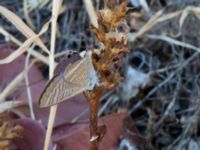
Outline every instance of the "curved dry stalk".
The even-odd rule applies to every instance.
[[[55,65],[54,55],[55,53],[55,46],[56,34],[57,18],[59,13],[59,9],[60,9],[62,4],[62,0],[53,0],[52,15],[52,19],[51,36],[51,45],[49,59],[49,66],[50,68],[49,73],[49,77],[50,79],[53,78],[54,71]],[[57,109],[57,105],[55,105],[50,108],[49,120],[47,129],[46,138],[45,136],[44,150],[48,150],[49,145],[52,133],[55,117]]]
[[[45,23],[40,32],[37,34],[31,37],[24,42],[21,46],[22,47],[20,47],[15,51],[5,58],[0,60],[0,64],[3,64],[11,62],[21,55],[25,52],[26,52],[30,45],[36,41],[39,37],[40,36],[47,31],[47,30],[49,26],[50,21],[46,23]]]
[[[194,50],[198,52],[200,52],[200,48],[197,47],[188,43],[177,40],[172,38],[168,36],[162,35],[157,35],[147,34],[146,37],[154,40],[161,40],[175,45],[183,47]]]
[[[7,41],[11,41],[16,44],[16,45],[21,46],[23,43],[20,41],[7,31],[0,27],[0,33],[4,35]],[[39,60],[48,65],[49,63],[48,58],[37,51],[33,49],[29,49],[28,52],[32,53],[30,54],[32,55]]]
[[[1,14],[13,24],[22,34],[28,38],[29,38],[33,37],[37,35],[36,33],[32,31],[32,29],[25,24],[19,16],[18,16],[14,13],[8,9],[0,5],[0,14]],[[39,37],[39,35],[34,41],[36,44],[42,48],[42,50],[48,54],[49,54],[49,51],[42,41]]]
[[[28,101],[31,117],[34,121],[36,119],[35,116],[33,109],[33,103],[31,91],[29,84],[28,71],[26,71],[25,78],[26,89],[27,91]],[[29,51],[26,57],[25,63],[25,70],[28,70],[26,68],[28,68],[28,66],[31,54],[30,53]],[[30,48],[32,49],[35,45],[34,45]]]

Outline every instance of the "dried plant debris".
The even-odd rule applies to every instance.
[[[123,26],[123,23],[125,23],[126,15],[126,5],[125,1],[118,6],[112,5],[112,3],[111,2],[112,9],[106,8],[108,9],[103,9],[98,12],[97,11],[98,18],[99,28],[97,28],[93,27],[93,31],[95,32],[97,39],[103,46],[100,50],[100,55],[94,54],[93,58],[93,62],[95,67],[97,71],[100,75],[100,80],[103,82],[108,82],[113,84],[117,84],[120,78],[119,69],[119,67],[122,56],[119,56],[124,52],[128,52],[126,38],[126,33],[121,32],[118,32],[118,28]],[[117,29],[117,32],[112,32]]]
[[[148,34],[153,34],[155,38],[148,38],[144,35],[141,35],[136,41],[128,43],[131,50],[132,50],[129,56],[134,61],[129,61],[124,71],[125,81],[128,80],[127,71],[129,67],[134,68],[134,74],[136,70],[147,76],[146,80],[143,77],[144,90],[142,85],[135,96],[134,89],[128,88],[137,83],[134,79],[139,77],[139,75],[131,78],[130,82],[121,82],[125,90],[124,92],[134,94],[127,98],[128,94],[124,96],[120,87],[108,94],[103,98],[102,105],[99,112],[99,115],[108,114],[114,111],[122,111],[121,107],[130,113],[135,122],[135,123],[139,130],[139,135],[145,139],[145,144],[136,146],[140,149],[186,149],[190,150],[192,148],[199,149],[199,116],[198,118],[199,110],[197,109],[199,106],[199,85],[200,85],[198,72],[199,68],[199,48],[198,29],[195,28],[199,23],[199,19],[197,15],[199,11],[199,7],[195,7],[197,1],[193,3],[190,0],[191,7],[187,7],[187,3],[181,3],[183,7],[176,10],[181,10],[181,15],[175,15],[177,12],[167,7],[165,11],[172,15],[170,19],[169,14],[163,14],[162,19],[168,15],[169,19],[155,23],[157,19],[153,20],[156,25],[151,26],[147,31]],[[131,29],[134,28],[134,33],[137,34],[142,29],[146,22],[146,16],[138,15],[142,12],[137,12],[139,19],[137,17],[137,22],[131,22],[133,23],[137,23],[137,28],[135,28],[136,24],[129,24]],[[151,4],[159,1],[153,1],[149,4],[150,10],[155,10]],[[171,38],[163,40],[155,37],[164,36]],[[125,102],[124,99],[128,100],[128,104],[124,107],[121,105]],[[179,1],[173,3],[179,3],[176,7],[180,5],[180,1]],[[160,9],[162,9],[163,5],[159,5]],[[152,82],[145,82],[150,79]],[[181,41],[179,43],[172,40]],[[130,55],[136,55],[133,57]],[[192,49],[195,47],[196,50]]]
[[[15,125],[10,122],[5,122],[1,120],[0,123],[0,149],[5,150],[15,149],[15,146],[13,142],[12,141],[13,139],[21,137],[21,136],[23,132],[23,128],[19,125]]]

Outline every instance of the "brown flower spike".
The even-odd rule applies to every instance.
[[[121,78],[120,76],[119,69],[122,57],[122,53],[128,52],[126,41],[126,34],[122,32],[118,32],[118,28],[123,26],[126,18],[126,2],[122,1],[119,6],[115,6],[115,1],[111,0],[107,2],[110,8],[103,9],[98,12],[97,11],[98,17],[99,28],[92,27],[92,29],[96,35],[98,41],[103,44],[103,48],[99,50],[100,54],[93,53],[92,57],[93,63],[95,69],[98,74],[99,79],[101,83],[100,86],[96,86],[91,92],[89,91],[84,92],[84,93],[88,100],[90,104],[90,135],[92,140],[90,150],[98,150],[98,145],[104,134],[105,130],[100,133],[99,134],[100,128],[99,126],[98,128],[97,114],[99,103],[101,97],[106,91],[111,90],[118,84]],[[102,137],[96,139],[93,137]]]

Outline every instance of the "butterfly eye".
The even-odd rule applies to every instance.
[[[67,58],[71,58],[72,55],[70,53],[67,57]]]

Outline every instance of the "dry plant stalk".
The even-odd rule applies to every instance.
[[[37,34],[33,32],[31,28],[26,25],[18,16],[6,8],[0,5],[0,14],[2,14],[7,19],[23,34],[28,38],[36,36]],[[35,37],[33,41],[34,42],[39,46],[41,47],[43,51],[49,54],[49,51],[48,50],[42,41],[39,37],[39,35],[36,39]]]
[[[19,46],[22,46],[23,43],[20,41],[7,31],[0,27],[0,33],[5,37],[6,41],[10,42],[8,41],[10,41],[14,43]],[[31,54],[33,56],[42,62],[48,65],[48,58],[40,53],[34,49],[28,49],[28,50]]]
[[[0,114],[7,111],[8,110],[13,109],[13,108],[26,105],[28,103],[21,101],[7,101],[0,103]]]
[[[31,116],[31,117],[34,121],[36,119],[33,108],[33,103],[31,91],[29,84],[29,79],[28,72],[26,72],[25,77],[25,81],[27,94],[28,98],[28,102]],[[25,64],[25,69],[27,70],[30,59],[31,54],[30,53],[29,51],[26,57]],[[33,44],[32,49],[34,46]]]
[[[53,78],[54,74],[55,64],[54,56],[55,52],[55,46],[56,34],[57,18],[59,14],[59,9],[60,9],[62,4],[62,0],[53,0],[52,15],[52,19],[51,36],[51,45],[49,59],[49,66],[50,68],[49,73],[49,77],[50,79]],[[49,145],[53,128],[54,123],[55,119],[55,117],[57,109],[57,105],[55,105],[51,107],[50,110],[48,125],[47,129],[46,138],[45,136],[44,150],[48,150]]]
[[[98,28],[92,26],[93,30],[95,33],[98,41],[103,44],[103,48],[99,49],[100,53],[99,55],[93,52],[92,58],[93,60],[93,64],[97,73],[98,73],[100,82],[101,82],[100,86],[96,86],[92,91],[88,91],[84,92],[84,93],[88,100],[90,104],[90,139],[91,143],[90,148],[92,150],[97,150],[99,143],[103,137],[106,129],[98,126],[97,110],[98,112],[99,101],[101,97],[105,92],[114,88],[119,82],[121,78],[120,76],[119,69],[122,57],[121,54],[127,52],[126,35],[125,33],[114,32],[112,31],[117,31],[118,27],[122,27],[126,17],[126,4],[125,0],[121,1],[120,5],[117,7],[114,1],[110,0],[108,3],[108,8],[101,10],[97,11],[98,21]]]
[[[34,30],[36,29],[36,28],[29,15],[29,11],[28,8],[29,10],[28,5],[28,0],[23,0],[23,9],[25,18],[29,26]]]
[[[95,10],[92,4],[92,1],[90,0],[84,0],[85,5],[87,12],[88,12],[91,23],[91,24],[97,28],[98,28],[97,16],[96,15]]]
[[[144,24],[142,28],[134,34],[132,33],[128,35],[128,41],[133,42],[137,41],[135,40],[142,37],[156,25],[162,22],[172,19],[176,17],[180,17],[179,22],[179,27],[182,28],[183,24],[187,17],[188,17],[189,13],[193,13],[199,20],[200,18],[200,8],[198,7],[193,6],[189,6],[181,10],[166,14],[162,13],[165,11],[163,9],[157,12],[153,17],[149,19],[146,24]],[[160,39],[168,42],[170,41],[174,41],[171,43],[178,45],[184,45],[187,47],[198,51],[198,48],[187,43],[184,44],[184,42],[178,41],[167,36],[166,35],[155,35],[151,36],[147,35],[147,37],[154,37],[151,39],[156,39],[156,36],[157,36],[157,39]]]

